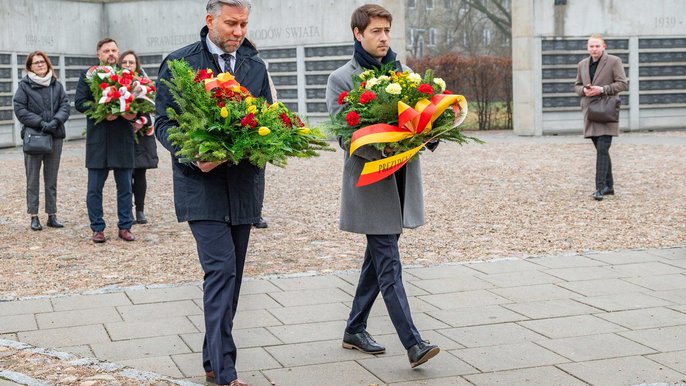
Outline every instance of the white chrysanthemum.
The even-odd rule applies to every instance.
[[[419,74],[415,73],[412,73],[408,75],[408,79],[412,82],[417,84],[421,82],[422,78]]]
[[[434,83],[438,85],[440,87],[440,91],[442,92],[446,89],[446,85],[445,81],[441,78],[434,78]]]
[[[366,81],[365,89],[370,89],[375,86],[379,84],[380,84],[380,80],[377,78],[375,78],[373,77]]]
[[[385,89],[385,91],[389,94],[397,95],[401,94],[402,88],[400,84],[396,83],[390,83]]]

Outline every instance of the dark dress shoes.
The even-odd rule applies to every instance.
[[[134,235],[131,233],[129,229],[120,229],[118,233],[119,238],[120,238],[126,241],[134,241],[135,239]]]
[[[359,333],[351,334],[345,331],[343,340],[342,347],[346,349],[355,349],[364,353],[371,354],[381,354],[385,352],[385,347],[377,343],[367,331],[363,331]]]
[[[32,216],[31,219],[31,228],[32,230],[37,231],[42,230],[42,226],[40,223],[38,216]]]
[[[143,211],[136,211],[136,222],[139,224],[146,224],[147,222],[147,220]]]
[[[53,214],[48,216],[47,226],[49,227],[56,228],[62,228],[65,226],[57,219],[55,214]]]
[[[613,187],[604,187],[601,191],[602,195],[615,195]]]
[[[432,345],[427,341],[423,341],[411,347],[407,351],[408,356],[412,369],[426,362],[435,356],[440,352],[440,348],[436,345]]]
[[[267,221],[263,219],[265,218],[260,217],[258,222],[254,223],[253,225],[254,227],[259,229],[263,229],[268,227]]]
[[[603,200],[603,194],[601,190],[598,190],[592,194],[592,196],[595,200],[599,201]]]
[[[100,231],[94,231],[92,237],[92,241],[95,243],[104,243],[106,240],[106,236],[105,238],[104,232]]]

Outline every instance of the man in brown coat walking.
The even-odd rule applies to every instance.
[[[587,48],[590,56],[579,62],[575,90],[581,98],[581,105],[584,116],[584,138],[591,138],[596,149],[597,154],[596,163],[596,190],[592,195],[595,200],[601,201],[604,195],[614,195],[614,184],[612,172],[612,166],[609,151],[613,136],[619,136],[619,122],[602,122],[590,120],[588,114],[588,106],[592,99],[613,96],[628,89],[628,85],[622,62],[619,57],[607,54],[605,50],[607,46],[600,35],[592,35],[587,42]]]

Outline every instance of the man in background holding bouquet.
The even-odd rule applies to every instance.
[[[232,336],[233,317],[236,311],[251,227],[260,217],[258,177],[261,170],[244,159],[238,164],[210,162],[180,163],[176,155],[177,150],[169,139],[169,129],[178,124],[168,117],[167,108],[179,109],[173,99],[167,83],[171,78],[169,60],[184,59],[195,69],[211,69],[215,75],[223,71],[233,73],[237,81],[256,97],[264,97],[268,102],[272,101],[265,63],[257,55],[257,49],[245,38],[251,5],[250,0],[209,0],[206,7],[205,27],[200,31],[200,41],[177,50],[164,59],[160,67],[155,128],[156,136],[172,156],[175,207],[178,221],[188,221],[196,242],[200,262],[204,272],[204,311],[206,332],[203,347],[203,364],[208,380],[218,384],[235,385],[245,384],[238,379],[235,367],[237,349]]]
[[[399,254],[398,240],[403,228],[416,228],[424,223],[423,193],[419,158],[413,160],[388,177],[371,185],[356,187],[356,182],[366,161],[374,161],[390,155],[369,145],[362,146],[349,156],[349,144],[339,138],[340,145],[345,150],[345,159],[342,186],[340,224],[340,230],[367,235],[367,246],[359,280],[343,339],[342,347],[372,354],[385,353],[385,347],[377,343],[366,330],[368,317],[374,302],[380,291],[386,305],[390,318],[405,349],[412,367],[416,367],[438,354],[439,348],[423,340],[413,322],[407,297],[402,281],[402,267]],[[327,85],[326,100],[329,114],[334,117],[345,108],[339,101],[339,96],[353,87],[352,76],[368,69],[378,69],[384,66],[390,66],[397,71],[404,70],[389,45],[392,16],[384,7],[368,3],[356,9],[352,14],[351,27],[355,41],[353,58],[329,76]]]
[[[86,166],[88,170],[87,197],[87,207],[91,230],[93,230],[92,241],[96,243],[102,243],[106,241],[104,230],[106,226],[103,216],[102,194],[104,185],[110,170],[113,170],[117,191],[117,200],[119,237],[126,241],[133,241],[134,237],[130,230],[133,223],[132,206],[132,189],[131,182],[135,159],[134,148],[134,131],[131,120],[135,119],[136,113],[125,113],[120,115],[109,115],[102,121],[98,123],[91,117],[87,117],[86,142]],[[93,103],[97,103],[88,83],[89,70],[83,72],[78,82],[75,94],[75,108],[81,112],[86,112]],[[98,42],[96,51],[101,66],[108,66],[115,67],[119,56],[119,51],[116,41],[110,38],[105,38]]]

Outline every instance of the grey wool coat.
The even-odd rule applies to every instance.
[[[355,187],[365,162],[383,158],[382,152],[368,145],[361,147],[350,157],[348,146],[339,139],[339,143],[344,151],[344,169],[342,178],[340,224],[340,230],[362,234],[382,235],[402,233],[403,228],[415,228],[424,224],[425,221],[421,170],[419,157],[406,164],[406,174],[404,207],[402,208],[395,174],[373,184],[361,187]],[[327,82],[326,101],[329,114],[334,116],[343,110],[344,106],[337,103],[340,92],[352,90],[352,75],[365,71],[354,58],[330,75]]]
[[[604,95],[612,96],[618,94],[619,92],[628,90],[628,85],[622,62],[619,57],[603,52],[596,69],[593,80],[591,82],[589,69],[591,57],[590,56],[580,61],[578,65],[577,78],[575,84],[575,91],[581,98],[580,104],[584,115],[584,138],[606,135],[615,136],[619,136],[619,124],[616,122],[610,122],[606,123],[590,121],[587,117],[587,111],[588,105],[591,99],[600,97],[601,96],[589,97],[584,96],[583,87],[589,83],[594,86],[602,86],[604,90]]]

